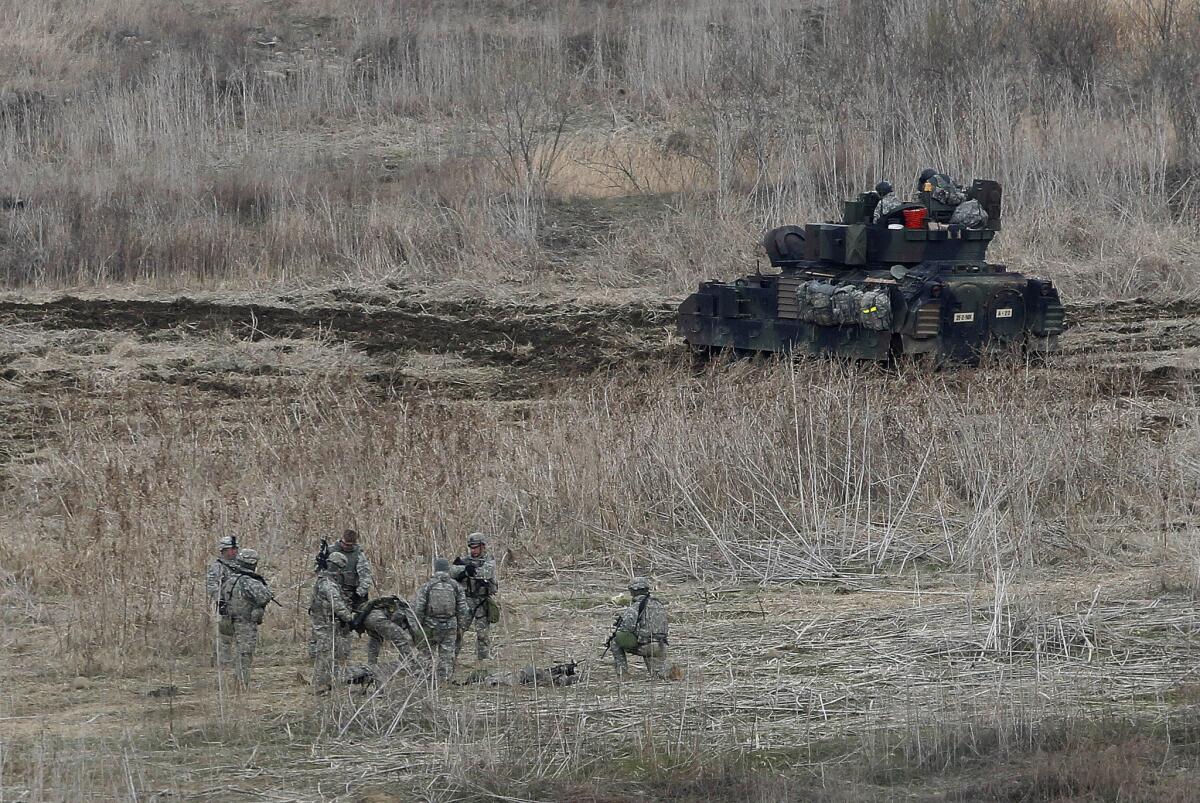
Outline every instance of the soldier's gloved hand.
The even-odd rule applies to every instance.
[[[369,589],[360,585],[355,591],[355,595],[360,599],[364,601],[368,600],[369,593]]]
[[[473,578],[476,574],[476,567],[468,563],[465,568],[465,574]]]

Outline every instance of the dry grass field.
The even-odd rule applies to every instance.
[[[0,801],[788,800],[1194,801],[1200,779],[1200,4],[1190,0],[785,0],[645,2],[475,0],[0,1],[0,736]],[[1063,353],[1044,366],[1002,361],[938,374],[807,361],[718,361],[698,373],[672,337],[673,304],[699,280],[752,270],[763,228],[832,215],[841,199],[886,177],[903,187],[926,164],[1005,183],[1005,227],[994,254],[1014,268],[1055,279],[1069,307]],[[362,532],[385,590],[407,594],[474,529],[494,534],[506,611],[492,668],[582,660],[582,682],[567,688],[494,689],[403,680],[314,699],[308,688],[306,604],[316,543],[350,525]],[[256,549],[284,607],[267,612],[253,689],[235,694],[212,666],[201,576],[217,538],[231,532]],[[619,682],[599,653],[629,575],[652,575],[671,611],[675,678]]]

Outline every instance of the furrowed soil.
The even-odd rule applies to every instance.
[[[1200,740],[1200,624],[1186,566],[1168,568],[1167,537],[1196,523],[1167,521],[1132,532],[1113,522],[1104,550],[1032,571],[1010,586],[925,565],[922,557],[812,583],[667,583],[660,593],[671,603],[674,678],[618,682],[600,654],[623,579],[609,564],[504,553],[505,613],[492,662],[475,661],[469,633],[457,679],[473,670],[581,660],[581,682],[567,689],[430,686],[401,677],[382,687],[344,689],[315,701],[307,688],[306,618],[300,591],[285,590],[285,611],[269,610],[251,691],[236,694],[209,664],[204,643],[176,654],[82,655],[68,645],[79,613],[62,594],[38,594],[1,575],[0,800],[331,800],[492,799],[596,800],[737,797],[845,800],[1127,799],[1130,788],[1137,799],[1184,800],[1200,779],[1194,756]],[[92,411],[148,395],[221,408],[270,404],[315,377],[342,378],[379,398],[519,406],[585,391],[599,376],[648,374],[687,360],[673,332],[673,303],[499,302],[488,300],[410,300],[381,291],[331,289],[269,300],[60,298],[0,301],[0,494],[14,496],[66,425],[57,414],[65,397]],[[1134,300],[1070,307],[1062,353],[1032,370],[1066,378],[1085,367],[1108,378],[1112,399],[1145,398],[1192,406],[1200,383],[1200,305]],[[1134,787],[1066,766],[1075,749],[1102,754],[1111,744],[1076,725],[1092,717],[1131,728],[1127,763]],[[645,767],[707,761],[711,743],[750,759],[752,769],[705,791],[677,775],[656,775]],[[947,372],[949,382],[987,381],[988,366]],[[1042,740],[1045,729],[1064,728],[1061,743]],[[0,519],[0,536],[12,536],[13,521]]]
[[[579,302],[504,304],[486,300],[406,301],[397,295],[337,289],[318,294],[251,303],[188,299],[140,300],[64,297],[44,302],[0,301],[0,374],[8,394],[51,392],[59,385],[77,386],[123,362],[137,362],[123,377],[135,381],[186,384],[229,395],[252,394],[263,376],[302,374],[303,366],[290,365],[279,356],[304,345],[348,347],[357,356],[356,371],[389,392],[432,392],[445,396],[515,399],[536,397],[542,389],[605,369],[644,369],[663,360],[683,357],[683,347],[673,333],[675,303],[588,304]],[[1138,300],[1068,307],[1067,330],[1051,370],[1086,363],[1147,374],[1151,386],[1192,381],[1200,365],[1200,305],[1193,302],[1158,303]],[[258,350],[259,359],[231,365],[202,360],[189,352],[230,351],[251,342],[271,345]]]

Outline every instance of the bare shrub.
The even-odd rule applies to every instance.
[[[847,582],[904,565],[914,556],[990,576],[1075,555],[1103,555],[1113,548],[1102,522],[1182,517],[1197,489],[1188,451],[1175,442],[1146,439],[1138,416],[1115,414],[1094,379],[1082,378],[1068,397],[1057,381],[1014,369],[961,385],[919,375],[870,378],[834,365],[741,366],[695,379],[666,365],[652,377],[615,377],[578,397],[569,394],[513,423],[502,408],[411,402],[380,405],[370,392],[336,369],[268,408],[227,409],[220,416],[170,400],[131,398],[123,423],[65,399],[54,414],[64,422],[58,456],[39,468],[35,498],[54,500],[55,514],[43,515],[32,497],[17,503],[31,536],[54,549],[53,558],[32,562],[18,546],[0,545],[5,562],[42,592],[59,589],[63,577],[77,578],[78,621],[66,636],[72,656],[101,634],[105,650],[167,641],[174,651],[196,642],[201,591],[196,581],[216,533],[254,533],[264,567],[290,595],[307,579],[307,563],[281,562],[284,555],[306,555],[319,537],[350,525],[365,534],[385,586],[410,591],[427,561],[473,529],[490,530],[514,548],[552,556],[585,555],[618,571],[628,558],[661,576],[737,582]],[[1005,602],[993,650],[1057,650],[1054,640],[1084,644],[1072,621],[1012,610]],[[134,564],[119,558],[129,543],[142,544],[146,560]]]
[[[109,0],[58,23],[57,5],[46,1],[24,9],[3,34],[11,74],[26,76],[5,89],[0,120],[0,190],[38,201],[10,219],[0,258],[7,284],[147,280],[171,283],[396,275],[427,282],[469,269],[472,278],[641,284],[678,291],[705,275],[713,253],[742,254],[765,226],[826,216],[846,197],[886,177],[901,187],[924,166],[1001,179],[1006,189],[1006,234],[996,248],[1015,267],[1056,273],[1066,294],[1188,293],[1185,270],[1126,270],[1146,253],[1170,265],[1187,264],[1197,250],[1191,158],[1196,100],[1193,0],[1142,0],[1129,6],[1054,0],[1003,4],[961,0],[936,4],[839,2],[809,8],[762,0],[737,10],[711,0],[662,6],[601,8],[572,2],[544,11],[385,3],[363,0],[315,10],[312,24],[253,3],[204,13],[182,7],[163,12],[139,0]],[[595,191],[600,183],[606,195],[672,193],[680,221],[717,219],[722,232],[745,232],[744,248],[724,237],[694,266],[658,260],[653,228],[641,227],[557,263],[537,245],[545,200]],[[318,188],[332,163],[362,165],[360,190],[342,206]],[[96,215],[65,215],[87,229],[78,240],[63,230],[53,199],[107,195],[126,200],[96,203]],[[407,180],[425,166],[481,163],[489,169],[439,170],[446,193]],[[215,182],[245,182],[214,207],[197,197]],[[672,130],[686,134],[686,147],[658,147]],[[446,248],[447,214],[462,234]],[[609,259],[614,248],[630,258],[618,273]],[[389,217],[405,236],[379,235]],[[147,247],[173,238],[178,244],[149,255]],[[393,179],[384,192],[364,190]],[[104,243],[92,254],[79,244]]]
[[[1024,10],[1029,26],[1029,44],[1041,69],[1062,73],[1078,91],[1089,91],[1095,89],[1096,73],[1106,59],[1110,58],[1120,32],[1116,14],[1108,4],[1078,0],[1031,0]]]

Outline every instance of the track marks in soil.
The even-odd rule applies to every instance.
[[[86,299],[68,296],[45,303],[0,301],[0,324],[26,337],[93,339],[98,353],[115,337],[126,337],[146,347],[180,352],[207,343],[270,343],[281,353],[293,348],[347,348],[357,356],[353,371],[388,392],[430,394],[453,398],[531,398],[544,387],[609,367],[642,369],[683,350],[673,336],[674,304],[499,303],[482,299],[419,301],[368,289],[337,288],[314,297],[295,296],[264,303],[238,303],[187,299],[161,300]],[[1193,365],[1200,364],[1200,305],[1190,302],[1158,303],[1142,299],[1070,307],[1059,364],[1070,368],[1082,359],[1112,369],[1128,368],[1145,377],[1147,386],[1168,388],[1196,381]],[[273,379],[302,373],[306,370],[262,354],[249,361],[166,359],[147,361],[135,379],[190,386],[232,397],[254,394]],[[0,343],[0,383],[24,384],[27,392],[79,385],[81,369],[42,365],[35,378],[23,376]]]
[[[579,374],[668,353],[668,335],[675,314],[669,305],[588,306],[571,304],[532,306],[503,305],[480,301],[417,303],[347,292],[340,305],[300,306],[261,304],[227,304],[180,299],[169,301],[128,301],[67,297],[45,303],[0,302],[0,325],[24,325],[49,330],[127,331],[146,339],[163,340],[200,338],[224,332],[247,340],[275,339],[337,341],[382,360],[385,366],[370,377],[385,384],[406,379],[403,369],[388,370],[389,354],[453,354],[474,364],[502,369],[523,384]]]

